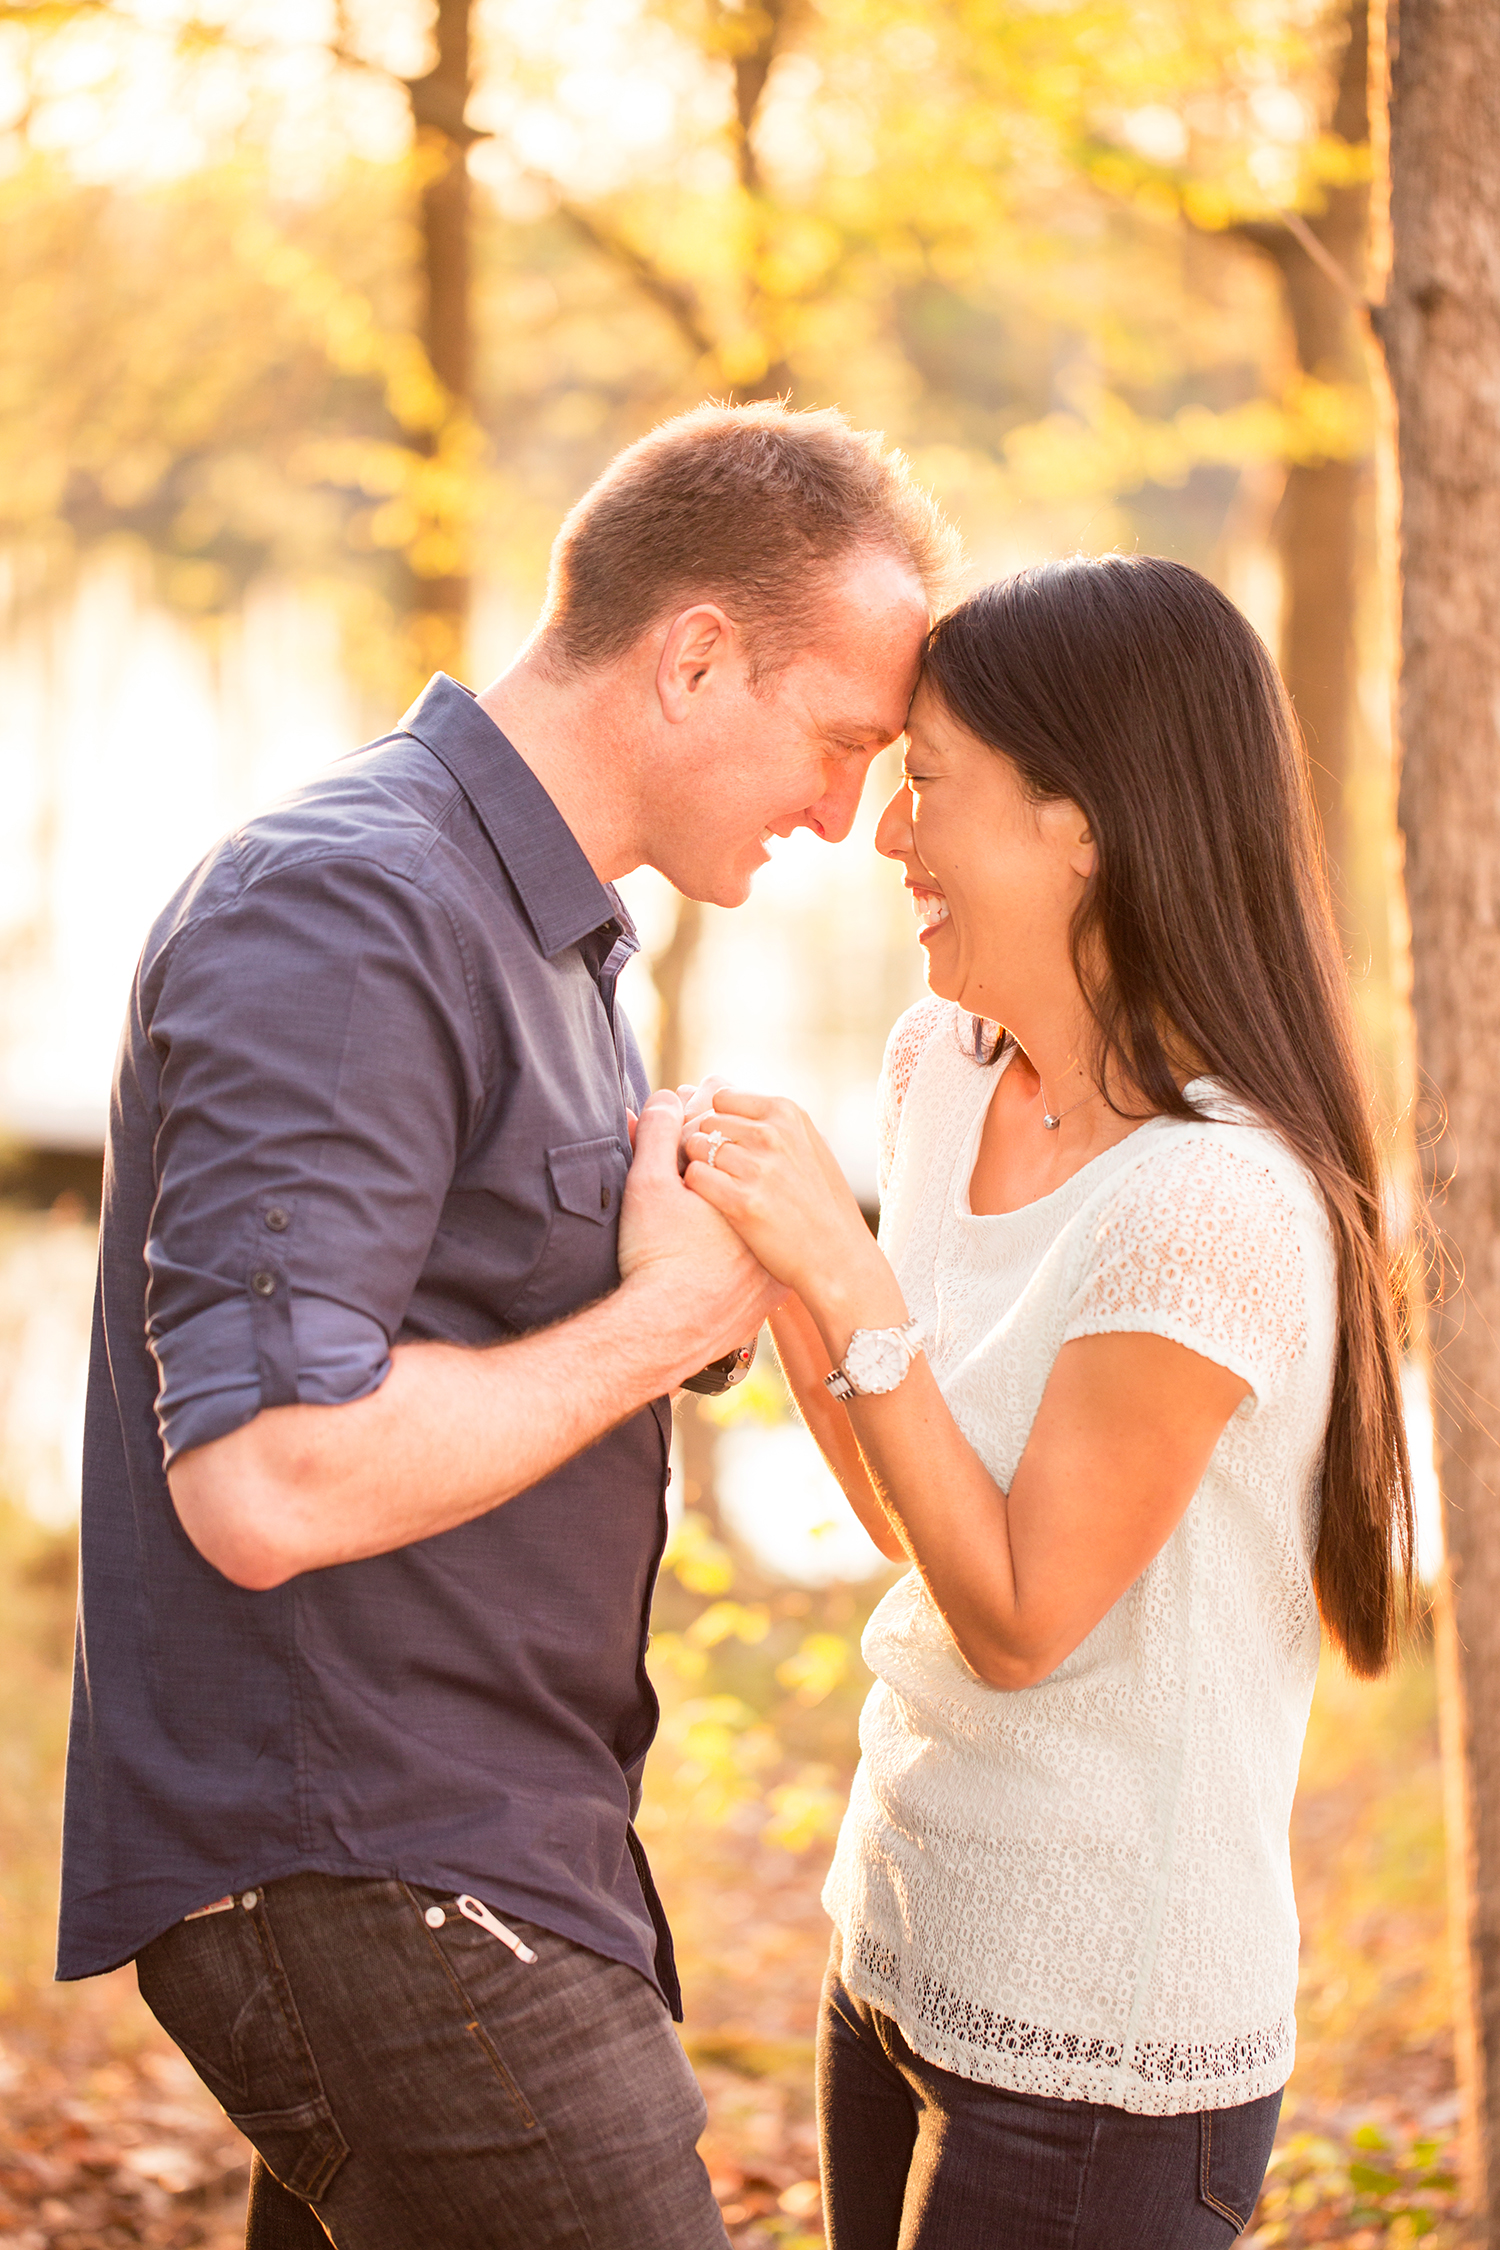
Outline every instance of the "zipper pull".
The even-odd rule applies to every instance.
[[[456,1898],[456,1905],[464,1916],[485,1929],[513,1952],[522,1963],[530,1965],[537,1963],[538,1955],[473,1895],[465,1894]]]

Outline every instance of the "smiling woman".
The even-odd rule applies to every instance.
[[[1204,2250],[1231,2242],[1253,2210],[1293,2052],[1297,1938],[1285,1839],[1323,1619],[1356,1671],[1378,1671],[1393,1647],[1411,1541],[1410,1484],[1372,1122],[1289,709],[1269,657],[1235,608],[1197,573],[1155,558],[1103,558],[1033,571],[979,594],[936,627],[911,717],[908,767],[876,840],[907,871],[934,996],[898,1024],[887,1057],[888,1160],[878,1247],[810,1121],[789,1102],[723,1090],[713,1100],[724,1142],[710,1171],[699,1138],[687,1177],[796,1296],[773,1321],[789,1380],[848,1498],[884,1552],[914,1564],[871,1618],[864,1651],[877,1677],[861,1729],[863,1759],[825,1897],[838,1929],[820,2043],[820,2093],[833,2250],[953,2250],[978,2238],[1084,2250]]]

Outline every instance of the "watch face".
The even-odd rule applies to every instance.
[[[857,1390],[870,1395],[876,1395],[895,1389],[904,1377],[909,1363],[909,1356],[900,1337],[891,1331],[864,1331],[851,1338],[845,1364],[850,1378]]]

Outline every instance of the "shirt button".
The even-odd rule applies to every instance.
[[[289,1215],[285,1209],[278,1205],[273,1205],[265,1212],[265,1226],[274,1233],[284,1233],[290,1224]]]
[[[263,1269],[255,1272],[251,1278],[251,1287],[254,1293],[263,1298],[269,1297],[274,1294],[276,1284],[274,1274]]]

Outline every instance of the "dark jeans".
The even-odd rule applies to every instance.
[[[528,1966],[441,1894],[395,1882],[306,1875],[276,1881],[227,1910],[174,1925],[137,1957],[139,1983],[148,2005],[256,2150],[246,2231],[251,2250],[430,2250],[725,2250],[726,2236],[695,2144],[706,2120],[703,2099],[659,1995],[636,1972],[527,1923],[516,1931],[540,1958]]]
[[[1250,2221],[1271,2150],[1281,2103],[1280,2093],[1234,2108],[1158,2118],[1088,2102],[1019,2095],[966,2079],[917,2057],[889,2017],[850,1997],[832,1966],[825,1984],[818,2047],[818,2096],[829,2250],[1225,2250]]]

